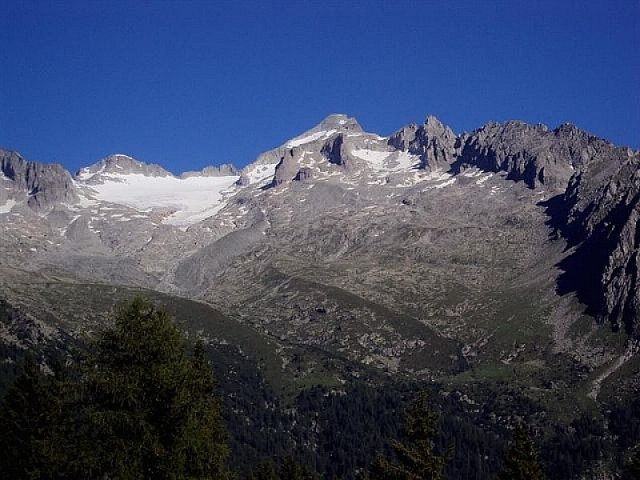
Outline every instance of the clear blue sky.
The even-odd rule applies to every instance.
[[[385,135],[407,123],[423,121],[429,112],[458,132],[471,130],[491,120],[519,119],[554,126],[567,121],[618,144],[640,147],[640,1],[401,1],[334,0],[271,2],[48,1],[0,0],[0,146],[17,150],[29,159],[61,163],[73,171],[110,153],[128,153],[144,161],[157,162],[174,172],[230,161],[242,167],[257,155],[310,127],[332,112],[354,115],[367,130]]]

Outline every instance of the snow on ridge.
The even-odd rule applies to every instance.
[[[338,131],[334,129],[332,129],[327,131],[323,130],[307,135],[303,137],[297,137],[289,141],[285,145],[285,147],[289,148],[298,146],[315,141],[320,139],[324,139],[328,138],[332,135]]]
[[[86,181],[93,177],[101,174],[105,172],[106,167],[106,163],[103,163],[99,171],[93,172],[90,171],[90,167],[85,167],[79,170],[75,177],[78,181]]]
[[[194,224],[211,216],[225,206],[228,190],[238,181],[239,176],[177,178],[173,176],[159,177],[152,177],[141,174],[112,174],[107,175],[103,184],[88,185],[95,199],[123,205],[142,211],[157,208],[162,208],[175,211],[162,222],[182,226]]]

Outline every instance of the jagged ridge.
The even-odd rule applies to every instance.
[[[456,176],[473,167],[486,172],[504,172],[507,179],[525,183],[530,188],[557,195],[553,216],[561,231],[578,249],[576,255],[591,255],[597,259],[592,265],[593,280],[567,282],[562,291],[576,290],[598,316],[610,319],[614,326],[625,325],[629,332],[636,331],[640,314],[637,280],[638,274],[638,154],[627,149],[616,147],[569,124],[550,130],[545,125],[529,125],[522,122],[490,123],[473,132],[457,135],[433,116],[429,116],[422,125],[410,124],[385,137],[365,132],[356,120],[345,115],[331,115],[316,126],[273,150],[264,153],[240,172],[231,165],[208,167],[199,172],[185,172],[179,178],[184,180],[203,177],[239,177],[236,187],[225,198],[242,194],[244,188],[275,188],[294,182],[311,182],[340,172],[356,182],[371,177],[380,185],[402,185],[429,177],[409,177],[416,172],[441,171]],[[76,185],[64,167],[25,161],[18,153],[2,150],[0,159],[5,181],[0,193],[0,201],[4,204],[17,197],[15,191],[25,191],[27,206],[38,211],[48,211],[60,204],[79,204],[86,192],[78,186],[92,186],[112,177],[133,174],[151,177],[176,178],[159,165],[147,164],[121,154],[113,155],[79,171],[75,177]],[[191,217],[198,221],[208,217],[196,215]],[[568,271],[576,271],[578,267],[568,266]]]

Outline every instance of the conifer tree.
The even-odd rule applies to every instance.
[[[203,344],[198,344],[192,356],[187,355],[183,337],[166,312],[157,309],[145,299],[137,298],[119,310],[114,327],[104,332],[93,344],[90,355],[85,359],[84,402],[89,405],[86,431],[90,438],[91,449],[85,452],[91,471],[86,472],[89,476],[128,479],[220,479],[225,477],[224,463],[227,451],[220,415],[220,404],[213,394],[214,382],[205,358]]]
[[[426,393],[422,392],[408,409],[405,415],[404,436],[404,442],[393,440],[391,444],[397,460],[391,460],[379,455],[372,465],[370,476],[371,480],[438,480],[442,478],[445,465],[451,452],[449,451],[442,455],[437,455],[434,451],[434,444],[433,439],[437,432],[437,425],[438,415],[428,405]]]
[[[544,476],[536,447],[527,427],[524,423],[518,423],[514,430],[512,442],[506,454],[503,470],[498,474],[498,480],[542,480]]]
[[[247,478],[247,480],[280,480],[277,470],[276,466],[272,460],[268,460],[260,463],[254,468]]]
[[[51,408],[48,390],[47,380],[42,373],[33,355],[29,354],[25,358],[20,372],[5,397],[0,412],[0,452],[1,457],[0,466],[0,473],[3,478],[22,478],[37,477],[41,471],[47,468],[47,463],[43,441],[49,435],[51,427],[50,418]]]
[[[57,479],[98,478],[179,480],[196,479],[223,479],[227,477],[224,466],[227,450],[218,401],[213,395],[214,383],[202,343],[198,343],[190,356],[182,335],[167,314],[140,297],[122,307],[116,315],[114,327],[103,332],[89,345],[88,352],[72,374],[58,364],[52,375],[44,375],[33,357],[27,355],[20,373],[0,405],[0,478],[23,479]]]
[[[67,406],[65,389],[68,385],[64,376],[64,371],[56,367],[52,375],[44,375],[34,355],[28,352],[22,363],[19,374],[6,394],[0,407],[0,478],[24,479],[28,478],[49,479],[73,478],[72,464],[73,452],[68,437],[68,431],[72,421],[68,416],[71,411]]]

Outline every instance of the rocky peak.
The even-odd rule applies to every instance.
[[[282,146],[285,148],[291,148],[309,144],[316,142],[323,142],[335,135],[340,134],[363,134],[364,132],[361,127],[355,119],[342,114],[331,114],[314,127],[289,141]]]
[[[443,137],[443,136],[456,138],[456,136],[452,130],[441,122],[434,116],[428,115],[424,123],[424,127],[423,128],[426,134],[431,137]]]
[[[504,171],[510,180],[523,181],[531,188],[543,188],[557,192],[564,191],[575,172],[590,163],[605,161],[619,156],[611,145],[578,129],[572,125],[565,124],[552,131],[542,124],[530,125],[520,121],[510,121],[500,124],[490,123],[475,131],[460,137],[460,157],[454,166],[455,172],[470,166],[493,172]]]
[[[586,138],[591,136],[588,133],[580,129],[574,125],[570,123],[563,123],[552,131],[556,136],[566,138]]]
[[[456,145],[457,137],[451,129],[443,124],[435,117],[430,115],[427,118],[423,126],[417,130],[416,136],[420,146],[415,153],[421,156],[423,168],[443,167],[453,162],[456,157]]]
[[[389,136],[387,143],[397,149],[404,151],[408,151],[411,145],[415,141],[416,135],[418,128],[418,124],[412,123],[403,127]]]
[[[397,149],[411,153],[411,154],[420,156],[422,168],[432,168],[445,167],[452,163],[456,157],[456,145],[457,137],[451,129],[440,122],[436,117],[429,115],[426,119],[423,125],[410,124],[397,131],[389,137],[387,143]]]
[[[137,160],[125,154],[113,154],[88,167],[83,168],[77,172],[75,176],[76,180],[85,181],[92,183],[98,182],[103,180],[102,175],[110,176],[116,175],[139,174],[158,177],[172,176],[172,174],[159,165],[155,164],[148,164]]]
[[[0,170],[11,183],[11,189],[28,194],[27,205],[36,210],[48,209],[57,203],[74,203],[79,200],[70,175],[60,164],[45,164],[37,162],[26,161],[19,153],[0,149]]]
[[[320,130],[327,130],[334,129],[341,132],[360,133],[364,131],[355,118],[342,114],[331,114],[319,123],[313,130],[317,129]]]
[[[238,183],[241,186],[250,184],[249,172],[263,165],[278,165],[279,174],[278,179],[274,179],[274,185],[282,182],[284,178],[297,171],[294,158],[298,156],[292,149],[299,150],[304,144],[304,148],[316,146],[319,151],[326,141],[344,133],[358,134],[364,133],[356,119],[343,114],[331,114],[312,128],[291,139],[282,145],[259,155],[256,160],[242,169]],[[282,163],[283,159],[287,161]],[[287,179],[291,180],[293,176]]]

